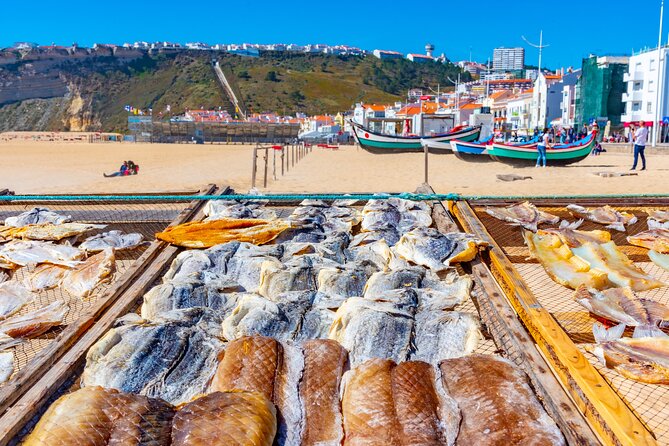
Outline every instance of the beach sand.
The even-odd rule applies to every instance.
[[[0,189],[8,188],[18,194],[67,193],[71,194],[161,192],[192,190],[209,183],[232,186],[237,192],[247,192],[251,185],[252,146],[232,145],[156,144],[12,141],[2,141],[0,145],[1,166]],[[430,155],[429,181],[438,193],[452,192],[473,195],[606,194],[669,193],[669,155],[647,155],[649,168],[635,176],[604,178],[597,176],[593,172],[628,172],[632,160],[629,154],[605,153],[568,167],[515,168],[498,163],[469,163],[461,161],[451,155]],[[278,180],[272,181],[270,164],[267,192],[391,192],[414,191],[417,185],[423,182],[423,154],[372,155],[355,146],[344,146],[338,151],[316,148],[281,178],[278,166]],[[102,172],[113,172],[128,158],[140,165],[140,174],[136,176],[103,178]],[[495,174],[514,174],[533,177],[528,180],[508,182],[498,180]],[[259,158],[258,186],[262,190],[263,166]]]

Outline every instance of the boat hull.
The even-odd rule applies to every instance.
[[[424,152],[423,143],[427,143],[429,152],[436,154],[442,154],[451,153],[450,147],[433,148],[428,145],[431,143],[447,143],[452,140],[457,139],[461,139],[465,141],[473,141],[479,138],[480,132],[480,127],[471,127],[458,132],[425,138],[415,137],[402,137],[386,135],[371,132],[358,125],[353,125],[354,134],[360,147],[371,153],[378,154],[409,153]]]
[[[469,162],[489,162],[493,160],[486,154],[489,145],[473,142],[466,142],[458,140],[450,141],[454,155],[459,159]]]
[[[518,167],[535,165],[538,157],[538,152],[537,147],[517,147],[495,143],[489,148],[487,153],[493,160]],[[558,146],[552,149],[547,150],[546,156],[547,160],[547,165],[554,166],[562,166],[578,162],[586,158],[591,152],[594,145],[595,139],[593,134],[579,144],[571,147],[567,146],[562,147]]]

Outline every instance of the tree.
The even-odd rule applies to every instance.
[[[243,79],[250,79],[251,76],[250,76],[248,72],[249,71],[243,70],[239,72],[238,77],[238,78]]]
[[[294,102],[298,103],[302,102],[305,98],[305,97],[300,91],[296,90],[292,92],[289,96]]]
[[[265,80],[273,82],[279,82],[279,80],[275,71],[268,71],[265,77]]]

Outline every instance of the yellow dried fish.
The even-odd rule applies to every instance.
[[[83,263],[67,273],[62,283],[64,289],[76,296],[84,298],[89,296],[96,287],[106,280],[110,280],[115,268],[115,258],[113,248],[107,248],[96,255],[90,257]]]
[[[621,232],[625,232],[625,226],[634,224],[638,221],[637,217],[630,213],[618,211],[607,205],[595,208],[587,208],[577,205],[571,204],[566,207],[572,215],[597,223],[605,225],[610,229],[614,229]]]
[[[0,323],[0,333],[15,339],[22,338],[32,338],[41,335],[51,328],[62,324],[70,307],[61,301],[56,301],[51,304],[26,314],[13,316],[1,322]],[[9,341],[6,337],[0,336],[3,342]]]
[[[21,227],[10,227],[4,226],[0,227],[0,239],[25,239],[47,241],[58,241],[70,237],[81,235],[92,230],[105,228],[106,225],[87,224],[77,223],[66,223],[60,224],[46,223],[44,224],[34,224]]]
[[[637,234],[633,236],[628,236],[627,239],[630,244],[665,254],[669,253],[669,229],[658,228],[656,229],[651,229]]]
[[[240,219],[223,219],[203,222],[191,222],[167,228],[162,232],[156,234],[156,238],[178,246],[190,248],[208,248],[223,243],[233,241],[247,242],[259,245],[267,243],[274,239],[285,230],[291,227],[291,223],[280,220]]]

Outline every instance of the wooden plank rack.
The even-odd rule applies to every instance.
[[[484,262],[473,266],[481,271],[478,280],[488,280],[493,277],[503,292],[504,300],[508,301],[531,336],[546,363],[555,374],[577,409],[585,418],[603,444],[610,445],[651,445],[658,444],[653,435],[614,389],[579,349],[563,328],[547,310],[542,306],[495,239],[491,235],[468,202],[449,202],[449,209],[466,231],[475,234],[490,243],[490,249],[484,257]]]

